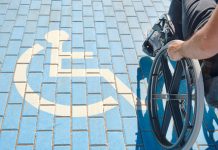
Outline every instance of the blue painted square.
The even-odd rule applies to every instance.
[[[8,97],[8,93],[0,93],[0,116],[4,116],[4,113],[6,108]]]
[[[98,55],[100,65],[101,64],[111,64],[111,57],[110,50],[106,49],[100,49]]]
[[[71,78],[58,78],[57,83],[57,92],[60,93],[70,93],[71,91]]]
[[[87,78],[87,84],[88,88],[87,86],[87,92],[90,93],[101,93],[101,88],[100,77],[89,77],[91,78]],[[96,88],[93,88],[94,87]]]
[[[127,71],[125,61],[123,57],[112,57],[113,66],[114,72],[115,73],[127,73]]]
[[[17,147],[16,145],[16,150],[33,150],[33,146],[29,145],[24,145],[26,146],[22,145],[18,145]]]
[[[88,52],[92,52],[94,56],[95,55],[96,57],[97,53],[97,49],[96,42],[93,42],[89,41],[91,42],[86,41],[85,44],[85,50]]]
[[[83,21],[82,16],[82,11],[72,11],[72,21]]]
[[[119,34],[117,29],[108,29],[109,42],[110,41],[120,41],[120,39]]]
[[[41,110],[40,111],[39,109],[38,121],[37,126],[37,130],[53,130],[54,122],[54,115],[50,114],[47,113]],[[55,112],[54,106],[44,106],[40,106],[41,109],[44,107],[44,109],[50,109],[51,111],[52,107]]]
[[[73,136],[72,141],[72,149],[76,149],[87,150],[89,149],[89,141],[88,132],[86,131],[76,131],[74,132],[73,130],[72,134],[72,138]]]
[[[12,55],[17,55],[18,54],[20,49],[21,41],[9,41],[8,49],[7,50],[7,54]]]
[[[83,35],[81,34],[72,34],[72,47],[75,48],[80,48],[84,47]]]
[[[132,39],[131,35],[121,35],[121,41],[123,45],[123,48],[134,48],[133,40]]]
[[[11,39],[22,40],[22,39],[24,32],[24,27],[14,27],[11,35]]]
[[[48,26],[49,22],[49,16],[39,16],[38,21],[38,26],[44,27]]]
[[[108,38],[107,35],[101,34],[97,34],[97,47],[100,48],[109,48]]]
[[[86,84],[82,83],[72,83],[72,104],[87,104],[86,99],[86,94],[87,96],[86,89]]]
[[[125,22],[120,22],[122,23],[118,23],[119,32],[121,35],[124,34],[130,34],[129,24]]]
[[[119,106],[114,106],[116,107],[110,110],[105,113],[106,126],[107,130],[122,130],[122,120],[119,109]],[[104,106],[105,108],[110,107],[112,106]]]
[[[111,55],[114,56],[123,56],[123,54],[122,47],[120,42],[110,42],[110,47]]]
[[[36,140],[35,149],[38,150],[44,150],[42,149],[47,150],[52,150],[52,138],[53,134],[52,131],[38,131],[36,134]]]
[[[125,141],[127,145],[141,145],[142,143],[142,141],[139,128],[138,129],[137,119],[135,118],[123,118],[123,126]]]
[[[107,31],[105,22],[95,22],[95,26],[96,32],[97,34],[101,34],[105,33],[106,35]]]
[[[120,106],[121,116],[124,117],[124,116],[127,117],[135,117],[136,115],[136,113],[134,107],[131,105],[135,105],[134,104],[133,100],[132,95],[130,95],[126,94],[128,95],[121,94],[123,95],[118,95],[119,102]]]
[[[106,20],[106,24],[107,28],[117,28],[117,24],[116,19],[115,17],[106,17],[105,20]]]
[[[70,118],[55,118],[54,133],[54,142],[55,146],[57,144],[62,144],[60,145],[66,144],[70,144],[71,142],[71,135],[70,131],[71,127],[70,128],[71,120]]]
[[[61,68],[64,69],[70,69],[71,67],[71,59],[62,59],[61,62],[62,60],[62,64]]]
[[[52,84],[54,83],[50,84],[42,84],[42,91],[41,92],[43,97],[51,101],[51,102],[55,102],[56,96],[55,97],[56,88],[56,84]]]
[[[109,149],[110,150],[119,150],[126,149],[124,139],[123,133],[121,132],[108,132]]]
[[[28,33],[30,34],[24,34],[22,42],[22,46],[25,47],[32,47],[34,45],[35,35],[36,34],[31,33],[33,34]]]
[[[1,71],[4,72],[14,72],[16,64],[17,58],[17,56],[5,56],[5,61],[4,59],[3,65]]]
[[[8,104],[7,107],[6,112],[4,118],[3,124],[2,125],[2,129],[18,129],[19,127],[20,118],[21,114],[22,104]]]
[[[56,102],[59,104],[66,105],[70,105],[71,103],[71,97],[70,93],[68,94],[64,94],[66,93],[62,94],[56,94]]]
[[[35,117],[23,117],[21,121],[19,136],[18,141],[19,144],[34,144],[35,136],[35,132],[36,128],[37,118]]]
[[[17,136],[17,131],[1,131],[0,136],[0,146],[2,150],[8,150],[15,149],[16,142]]]
[[[33,91],[36,92],[36,93],[41,91],[41,87],[43,78],[42,73],[41,73],[31,72],[33,73],[29,73],[28,78],[28,82]]]
[[[55,147],[54,145],[54,150],[71,150],[71,146],[62,146],[56,145]]]
[[[90,136],[90,144],[92,145],[96,144],[94,145],[99,145],[106,144],[106,139],[105,128],[104,119],[102,118],[89,118],[89,122]]]
[[[84,17],[84,23],[83,21],[84,25],[85,29],[87,27],[95,27],[95,25],[93,17]]]
[[[135,50],[131,49],[124,49],[124,55],[126,63],[127,64],[133,64],[138,65],[138,62]]]
[[[10,33],[0,33],[0,46],[4,46],[7,47],[10,37]],[[4,53],[5,53],[5,52],[4,51]]]
[[[94,17],[95,21],[100,21],[98,22],[103,21],[104,21],[104,13],[101,11],[94,11]]]
[[[85,117],[73,117],[72,120],[72,130],[88,130],[88,125],[87,118]]]
[[[1,73],[0,76],[0,92],[9,92],[11,86],[13,75],[12,73]]]
[[[95,29],[93,28],[85,28],[85,36],[84,37],[86,41],[95,41],[96,40],[95,37]]]

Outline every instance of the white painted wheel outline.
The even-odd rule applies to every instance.
[[[40,111],[41,110],[50,114],[58,116],[68,116],[69,114],[68,110],[83,110],[84,106],[74,105],[72,106],[59,104],[57,103],[53,103],[52,101],[39,96],[38,94],[34,92],[30,85],[28,84],[26,75],[28,71],[27,70],[29,63],[30,65],[31,58],[32,56],[37,54],[44,49],[43,48],[40,44],[36,44],[31,48],[27,49],[20,57],[17,62],[16,67],[14,74],[14,82],[17,90],[20,95],[23,95],[21,90],[19,89],[25,89],[24,85],[32,95],[32,97],[25,97],[24,99],[31,105],[37,109],[39,108],[39,103],[35,103],[30,99],[33,97],[36,99],[40,99],[40,102],[43,103],[47,104],[54,105],[57,110],[57,107],[59,111],[54,111],[45,107],[40,107]],[[117,77],[108,69],[97,69],[101,73],[97,75],[99,76],[103,76],[105,80],[109,81],[112,79],[109,77],[113,77],[116,81],[117,85],[118,85],[127,91],[133,94],[133,98],[136,98],[136,95]],[[67,33],[63,31],[56,30],[54,31],[50,31],[47,35],[46,33],[45,39],[49,42],[55,44],[54,47],[59,47],[59,49],[62,49],[62,43],[58,46],[56,41],[58,41],[61,39],[52,39],[53,37],[58,38],[57,33],[59,36],[64,38],[61,40],[66,40],[68,39],[68,35]],[[89,108],[96,111],[89,112],[89,116],[93,116],[102,113],[98,108],[102,106],[102,102],[106,101],[113,102],[116,100],[111,96],[106,98],[100,102],[99,102],[92,104],[88,104],[88,108]],[[96,74],[81,74],[81,72],[84,72],[84,69],[71,69],[73,73],[69,75],[72,77],[79,77],[84,76],[89,77],[96,76]],[[58,77],[66,77],[66,74],[58,74],[50,68],[49,76]],[[75,114],[72,114],[72,117],[87,117],[87,112],[83,111],[80,111]],[[118,106],[114,105],[109,107],[104,107],[104,112],[105,112],[114,108]],[[135,104],[127,99],[126,101],[135,109]],[[86,72],[94,72],[97,70],[95,69],[86,69]],[[21,82],[26,82],[26,86],[25,84],[18,84]],[[70,56],[69,52],[65,52],[63,53],[68,53]],[[52,51],[51,53],[51,58],[52,56]],[[79,57],[79,53],[78,56],[76,57]],[[66,56],[67,58],[67,55],[63,55]]]

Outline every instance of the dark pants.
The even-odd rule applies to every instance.
[[[216,1],[214,0],[172,0],[169,11],[169,14],[172,20],[176,30],[176,32],[179,38],[185,40],[189,38],[193,33],[204,25],[208,20],[216,6]]]
[[[186,40],[192,36],[194,32],[195,32],[199,29],[207,22],[216,6],[216,4],[218,0],[172,0],[168,14],[169,14],[173,23],[175,27],[177,37],[182,40]],[[218,76],[218,55],[214,55],[216,56],[203,61],[209,66],[206,66],[202,68],[203,76],[206,77],[206,71],[209,77],[211,77]],[[216,28],[218,27],[213,27]]]

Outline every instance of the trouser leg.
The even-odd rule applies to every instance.
[[[211,15],[213,11],[216,7],[216,3],[215,0],[182,0],[182,30],[184,39],[188,39],[192,34],[200,28],[207,22]]]
[[[172,0],[170,6],[168,13],[174,25],[177,38],[182,40],[183,39],[182,26],[182,5],[181,0]]]

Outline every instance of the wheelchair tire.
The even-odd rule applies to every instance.
[[[202,125],[204,108],[204,92],[203,79],[200,65],[198,60],[188,59],[182,59],[181,61],[175,62],[175,68],[173,74],[173,66],[171,63],[172,61],[168,58],[166,50],[168,46],[164,46],[159,52],[156,56],[153,62],[148,82],[148,91],[147,95],[149,116],[152,129],[155,136],[160,145],[165,149],[170,149],[174,150],[177,149],[190,150],[197,138]],[[173,124],[172,132],[168,133],[169,127],[170,129],[170,124]],[[172,140],[168,139],[169,135],[171,135]],[[166,94],[162,94],[164,90]],[[166,107],[163,112],[163,108]]]

